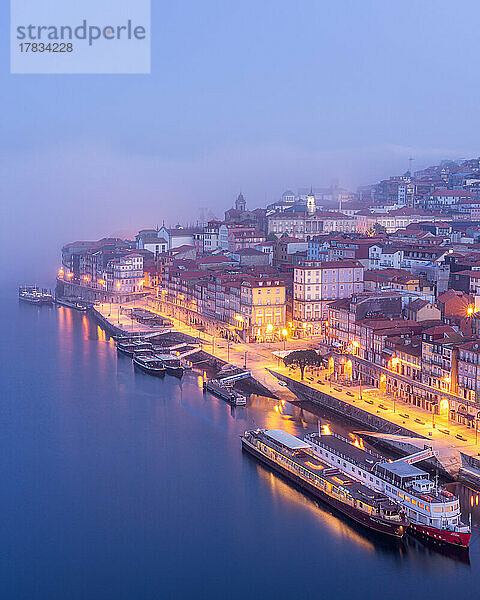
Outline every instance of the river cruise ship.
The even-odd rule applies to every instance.
[[[279,429],[266,430],[259,429],[252,431],[247,431],[241,436],[243,449],[315,496],[363,526],[394,538],[401,539],[409,523],[399,506],[382,494],[336,467],[332,468],[328,463],[316,456],[310,443]]]
[[[310,444],[318,458],[332,467],[341,468],[344,472],[390,498],[401,506],[410,522],[410,531],[421,536],[445,544],[449,544],[460,547],[468,547],[471,534],[471,527],[463,522],[458,497],[444,488],[436,485],[430,478],[428,473],[412,464],[435,456],[436,452],[427,446],[424,450],[398,460],[392,461],[381,455],[363,448],[363,443],[357,439],[353,442],[336,434],[325,434],[313,433],[305,437],[305,441]]]

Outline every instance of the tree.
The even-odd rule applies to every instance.
[[[304,371],[307,366],[320,366],[324,363],[322,357],[318,355],[316,351],[311,349],[306,350],[297,350],[290,353],[284,358],[284,364],[287,366],[291,365],[295,365],[299,367],[301,372],[301,378],[303,381],[304,375]]]
[[[268,233],[265,239],[267,240],[265,241],[270,241],[275,242],[279,239],[277,237],[273,232],[269,232],[271,233]]]

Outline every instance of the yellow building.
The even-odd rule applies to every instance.
[[[248,278],[242,282],[241,291],[241,307],[242,327],[246,341],[282,340],[288,335],[286,319],[286,286],[284,281],[272,278],[264,277],[260,278]]]

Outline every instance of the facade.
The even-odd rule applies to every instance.
[[[112,260],[107,267],[105,282],[107,291],[111,291],[119,293],[132,292],[142,292],[144,280],[143,277],[143,256],[136,254],[132,254],[125,257]]]
[[[286,287],[284,282],[279,279],[259,278],[247,278],[241,285],[241,313],[245,339],[249,341],[262,341],[270,339],[282,339],[283,332],[287,326],[286,319]]]
[[[215,251],[219,246],[218,239],[219,241],[219,229],[222,222],[213,220],[208,222],[204,229],[203,244],[203,252],[207,253]]]
[[[354,233],[356,227],[355,218],[338,212],[328,211],[322,212],[318,211],[312,214],[305,212],[284,212],[274,213],[268,216],[268,233],[272,233],[278,236],[286,235],[301,239],[310,240],[313,236],[325,233],[337,232]]]
[[[222,250],[227,250],[233,252],[243,248],[253,248],[257,245],[265,241],[265,237],[262,232],[256,230],[255,227],[232,223],[223,223],[219,226],[218,233],[218,248]]]
[[[306,252],[308,244],[305,240],[289,237],[284,237],[277,241],[274,251],[274,259],[276,263],[292,263],[292,256],[299,252]]]
[[[427,300],[417,299],[410,302],[406,305],[404,310],[405,318],[411,320],[418,322],[436,320],[440,320],[441,316],[441,311],[431,302]]]
[[[168,244],[168,251],[184,245],[188,245],[195,246],[199,251],[203,250],[203,230],[192,228],[183,228],[179,226],[175,228],[167,228],[164,226],[158,230],[158,237],[164,238]]]
[[[157,237],[151,238],[150,237],[146,238],[140,239],[138,247],[149,251],[156,257],[163,253],[167,252],[168,248],[168,242],[163,238]]]
[[[363,292],[364,288],[363,276],[364,268],[360,261],[345,261],[307,262],[294,268],[293,307],[293,316],[297,329],[314,332],[318,334],[321,330],[320,325],[326,318],[326,303],[339,299],[348,297]]]
[[[476,404],[480,408],[480,340],[474,340],[458,346],[458,392],[459,396]],[[465,406],[463,411],[468,419],[469,412]]]
[[[436,213],[427,212],[420,208],[415,208],[406,207],[392,210],[386,213],[373,213],[369,211],[358,212],[355,216],[356,224],[356,230],[360,233],[366,233],[372,230],[375,224],[384,227],[387,233],[394,233],[399,229],[406,228],[409,224],[425,221],[431,221],[438,217]]]

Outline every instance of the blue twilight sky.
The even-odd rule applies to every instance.
[[[0,267],[4,276],[47,278],[57,270],[57,245],[75,239],[88,239],[110,234],[128,234],[140,227],[198,220],[201,207],[218,216],[242,189],[250,208],[277,199],[284,189],[307,185],[329,185],[335,177],[342,185],[352,188],[408,169],[408,156],[414,156],[417,169],[445,158],[479,156],[479,79],[478,74],[480,5],[472,0],[454,3],[441,0],[351,1],[218,0],[164,2],[153,0],[152,11],[152,75],[9,75],[8,3],[2,3],[1,15],[0,133],[1,239],[5,246]],[[38,258],[34,267],[28,264],[35,250]]]

